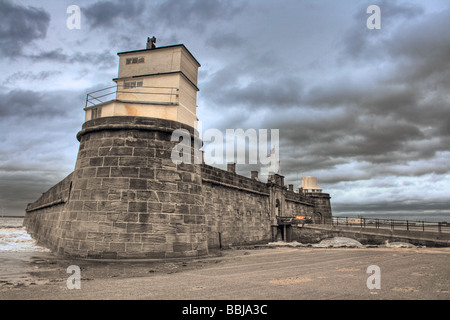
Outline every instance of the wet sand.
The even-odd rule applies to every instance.
[[[250,299],[274,300],[279,299],[366,299],[429,299],[450,300],[450,248],[297,248],[287,247],[265,248],[247,248],[217,251],[205,258],[186,260],[154,261],[135,260],[131,261],[98,261],[61,258],[47,252],[21,253],[0,253],[0,299],[42,300],[91,299],[152,299],[156,300],[201,299],[205,300]],[[369,276],[366,269],[370,265],[379,265],[381,270],[381,290],[368,289],[366,283]],[[81,270],[81,288],[69,290],[66,283],[70,274],[65,271],[69,265],[78,265]]]

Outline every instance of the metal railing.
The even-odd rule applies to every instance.
[[[137,86],[125,88],[122,84],[113,86],[94,91],[87,94],[85,108],[93,106],[113,100],[117,99],[140,102],[175,103],[178,101],[178,93],[179,89],[175,87],[159,87]],[[149,94],[151,98],[148,100]]]
[[[325,224],[330,224],[338,226],[381,229],[400,230],[412,231],[433,232],[450,232],[450,223],[446,222],[433,222],[421,220],[419,221],[392,219],[369,218],[361,217],[332,217],[332,219],[326,219],[321,222]]]

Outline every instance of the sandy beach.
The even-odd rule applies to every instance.
[[[87,300],[95,299],[106,300],[114,299],[151,300],[226,300],[230,299],[283,300],[333,299],[359,300],[402,299],[450,300],[450,248],[337,248],[281,247],[250,247],[212,252],[208,258],[186,260],[148,261],[139,260],[127,261],[102,261],[76,260],[58,257],[48,252],[14,252],[0,253],[0,299]],[[367,280],[370,275],[367,271],[369,265],[379,265],[381,272],[381,289],[371,289],[367,288]],[[79,266],[81,271],[80,289],[68,289],[67,280],[71,274],[66,272],[69,265]]]

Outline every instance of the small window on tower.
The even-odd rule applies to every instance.
[[[143,85],[143,81],[133,81],[129,82],[124,82],[124,89],[129,89],[137,87],[142,87]]]
[[[137,57],[133,58],[127,58],[126,60],[126,64],[130,64],[143,63],[145,62],[144,57]]]
[[[91,119],[95,119],[101,117],[101,108],[92,108],[91,111]]]
[[[124,82],[124,89],[129,89],[130,87],[130,82]]]

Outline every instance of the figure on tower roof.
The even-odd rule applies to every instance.
[[[151,38],[147,37],[147,44],[146,49],[152,49],[156,48],[155,44],[156,42],[156,38],[154,36]]]

